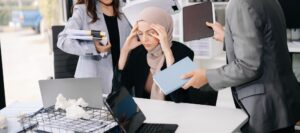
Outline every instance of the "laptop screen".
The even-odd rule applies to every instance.
[[[128,133],[136,132],[138,128],[142,125],[145,119],[145,117],[143,113],[142,113],[140,109],[135,102],[132,97],[128,92],[126,88],[121,88],[120,90],[113,92],[107,97],[106,101],[106,105],[107,107],[111,112],[113,116],[118,123],[120,127]]]
[[[61,94],[68,99],[75,99],[82,98],[87,102],[89,107],[97,108],[101,108],[103,105],[102,90],[101,86],[103,86],[100,78],[67,78],[63,79],[58,79],[40,80],[39,83],[41,95],[44,107],[45,108],[47,108],[53,105],[55,105],[58,94]]]

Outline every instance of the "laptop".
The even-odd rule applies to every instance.
[[[119,126],[117,126],[106,132],[109,133],[122,132],[125,133],[174,133],[178,127],[178,125],[176,124],[149,124],[143,123],[146,119],[144,114],[143,113],[137,105],[130,94],[129,93],[126,88],[122,87],[122,88],[118,90],[113,92],[108,96],[106,100],[105,105],[111,113],[114,119],[115,119]]]
[[[44,108],[47,108],[51,106],[55,105],[58,94],[62,94],[66,99],[75,99],[82,98],[87,102],[89,107],[97,108],[101,108],[103,105],[102,91],[101,88],[100,78],[67,78],[63,79],[58,79],[40,80],[39,83],[42,100]]]
[[[122,9],[126,17],[132,26],[135,25],[136,22],[138,17],[142,10],[148,7],[158,7],[163,9],[167,12],[171,14],[171,15],[174,14],[178,13],[180,10],[179,3],[178,5],[178,0],[134,0],[136,1],[128,2],[127,2],[125,6]]]

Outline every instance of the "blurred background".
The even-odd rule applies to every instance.
[[[40,99],[38,80],[43,79],[47,79],[53,77],[53,66],[52,43],[52,36],[51,25],[63,25],[66,21],[68,16],[70,16],[70,8],[72,5],[72,0],[0,0],[0,39],[2,55],[3,76],[5,91],[6,106],[16,101],[35,101]]]

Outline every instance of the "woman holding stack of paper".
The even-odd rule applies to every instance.
[[[59,35],[57,45],[59,48],[68,53],[81,56],[79,58],[74,78],[91,77],[100,77],[102,85],[101,87],[104,93],[109,93],[112,87],[113,69],[118,63],[121,48],[130,32],[131,28],[128,21],[119,9],[121,4],[119,0],[78,0],[76,4],[73,9],[73,14],[65,26],[65,28]]]
[[[165,96],[160,90],[160,89],[153,81],[152,76],[156,73],[170,66],[174,63],[186,57],[193,59],[194,54],[192,50],[180,43],[172,41],[173,21],[171,15],[162,9],[155,7],[148,7],[143,10],[140,14],[137,23],[133,28],[122,49],[118,67],[121,72],[121,79],[122,83],[134,96],[138,97],[155,99],[164,100],[171,100],[177,102],[187,102],[188,95],[186,90],[179,89]],[[134,89],[132,92],[132,87]]]

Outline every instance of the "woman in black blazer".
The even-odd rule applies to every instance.
[[[142,46],[138,46],[138,47],[132,50],[128,58],[126,65],[123,70],[122,73],[122,80],[121,78],[122,83],[134,96],[142,98],[150,98],[150,93],[146,91],[145,86],[147,78],[150,72],[150,67],[147,62],[147,50]],[[173,51],[173,55],[176,62],[188,56],[189,58],[193,60],[194,54],[192,50],[191,50],[186,46],[178,42],[173,41],[172,44],[171,50]],[[178,89],[178,90],[166,96],[165,100],[179,102],[189,102],[188,91],[186,91],[182,89]],[[161,70],[166,69],[167,65],[165,61],[161,69]]]
[[[192,50],[180,43],[172,41],[173,21],[170,15],[163,10],[159,8],[154,7],[150,7],[145,9],[141,12],[137,24],[133,28],[122,49],[119,62],[118,67],[122,72],[122,85],[126,87],[133,96],[143,98],[147,98],[163,100],[171,100],[177,102],[188,102],[188,91],[180,89],[166,96],[162,93],[158,87],[153,81],[152,75],[161,70],[188,56],[189,58],[193,59],[194,54]]]

